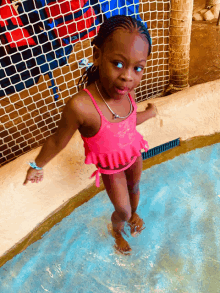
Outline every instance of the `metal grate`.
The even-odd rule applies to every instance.
[[[144,160],[157,155],[168,150],[173,148],[179,145],[180,143],[180,138],[179,138],[177,139],[176,139],[167,143],[161,145],[154,148],[148,150],[148,152],[143,152],[142,155],[143,160]]]

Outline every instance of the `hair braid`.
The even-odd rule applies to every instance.
[[[103,50],[104,44],[106,40],[116,29],[123,28],[128,30],[131,32],[136,29],[137,29],[140,34],[145,36],[149,44],[149,50],[148,55],[150,55],[151,51],[151,47],[152,43],[150,35],[147,28],[146,27],[142,22],[130,16],[122,15],[115,15],[105,20],[100,27],[98,34],[93,40],[90,45],[95,45],[102,50]],[[90,67],[84,72],[79,81],[77,86],[79,90],[80,80],[82,79],[81,86],[81,88],[83,88],[83,84],[87,82],[87,86],[99,79],[99,68],[92,65],[92,67]]]

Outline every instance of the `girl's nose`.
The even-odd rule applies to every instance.
[[[132,70],[131,69],[128,69],[124,70],[123,74],[120,76],[126,81],[132,81],[133,80],[132,75]]]

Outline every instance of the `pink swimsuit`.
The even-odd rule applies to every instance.
[[[147,152],[149,148],[147,141],[143,139],[143,137],[136,129],[136,122],[137,112],[136,114],[137,107],[133,99],[129,93],[129,97],[132,103],[134,109],[132,113],[124,120],[120,122],[116,123],[109,122],[104,116],[100,110],[95,100],[91,94],[87,89],[83,89],[88,93],[92,100],[94,105],[101,117],[101,126],[97,134],[92,137],[88,138],[81,136],[84,142],[85,154],[85,164],[96,164],[97,170],[91,175],[90,179],[96,175],[96,186],[99,187],[100,186],[99,179],[99,173],[108,174],[112,174],[120,172],[129,168],[136,160],[141,154],[140,150],[143,149]],[[99,164],[104,168],[110,166],[110,169],[119,168],[119,164],[125,165],[127,163],[131,163],[124,168],[117,170],[106,170],[99,167],[98,164]],[[132,155],[135,157],[131,160]]]

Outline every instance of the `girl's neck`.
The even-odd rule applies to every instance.
[[[97,81],[93,83],[93,89],[94,89],[96,93],[96,97],[97,96],[102,100],[103,97],[104,99],[108,104],[108,102],[111,103],[111,102],[114,103],[121,103],[121,101],[125,98],[126,98],[127,95],[123,96],[120,96],[116,98],[110,97],[104,88],[99,80],[95,80]]]

